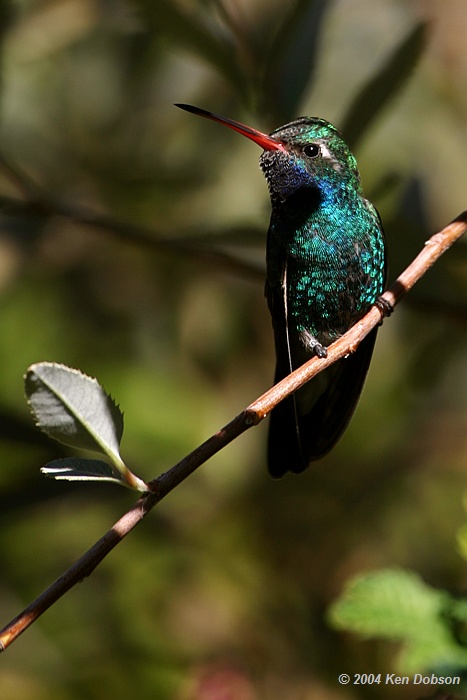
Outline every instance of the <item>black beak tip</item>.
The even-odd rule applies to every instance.
[[[174,103],[174,106],[186,111],[194,114],[198,114],[203,112],[204,111],[200,109],[191,105],[186,104],[182,103]]]

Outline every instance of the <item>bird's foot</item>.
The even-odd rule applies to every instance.
[[[382,316],[381,320],[379,325],[382,325],[384,318],[390,316],[394,310],[394,306],[385,298],[382,295],[375,300],[374,304],[379,310]]]
[[[302,331],[301,336],[301,340],[307,351],[316,356],[322,359],[327,357],[327,348],[320,343],[309,331]]]

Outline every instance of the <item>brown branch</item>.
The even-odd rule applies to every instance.
[[[0,631],[0,651],[5,649],[46,610],[77,583],[90,574],[105,557],[152,509],[156,504],[207,460],[248,429],[262,421],[278,403],[334,362],[354,351],[362,340],[381,320],[383,313],[378,306],[374,306],[365,316],[337,341],[328,348],[328,356],[324,359],[314,358],[266,392],[224,427],[165,473],[150,482],[151,492],[142,495],[131,509],[90,549],[58,579],[22,612]],[[417,257],[381,297],[387,304],[394,307],[400,300],[450,246],[467,231],[467,210],[440,232],[431,237]]]

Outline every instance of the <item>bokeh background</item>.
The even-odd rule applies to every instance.
[[[126,413],[122,453],[130,467],[145,479],[155,478],[222,426],[271,385],[274,361],[271,325],[263,293],[265,237],[269,213],[268,190],[257,164],[259,148],[228,130],[173,108],[173,102],[191,102],[268,131],[302,114],[322,116],[344,130],[357,155],[366,193],[380,210],[387,231],[391,281],[410,261],[426,239],[467,207],[467,5],[464,0],[295,0],[3,0],[0,11],[0,609],[3,626],[87,549],[132,503],[132,494],[112,485],[61,484],[39,476],[40,465],[70,453],[35,430],[23,396],[22,376],[29,365],[40,360],[63,362],[98,378]],[[355,698],[419,698],[415,688],[338,686],[337,673],[393,671],[397,646],[332,630],[325,613],[353,574],[396,565],[416,571],[428,584],[462,595],[467,589],[467,570],[459,549],[458,532],[467,520],[462,498],[467,486],[467,243],[461,240],[425,277],[381,329],[365,391],[348,432],[332,453],[301,476],[272,481],[265,472],[265,424],[246,433],[182,484],[86,580],[55,605],[1,657],[0,686],[1,700],[156,698],[162,700],[351,700]]]

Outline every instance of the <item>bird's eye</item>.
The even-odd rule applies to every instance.
[[[320,153],[320,149],[318,145],[313,143],[311,143],[306,145],[303,149],[303,153],[309,158],[313,158],[317,157]]]

